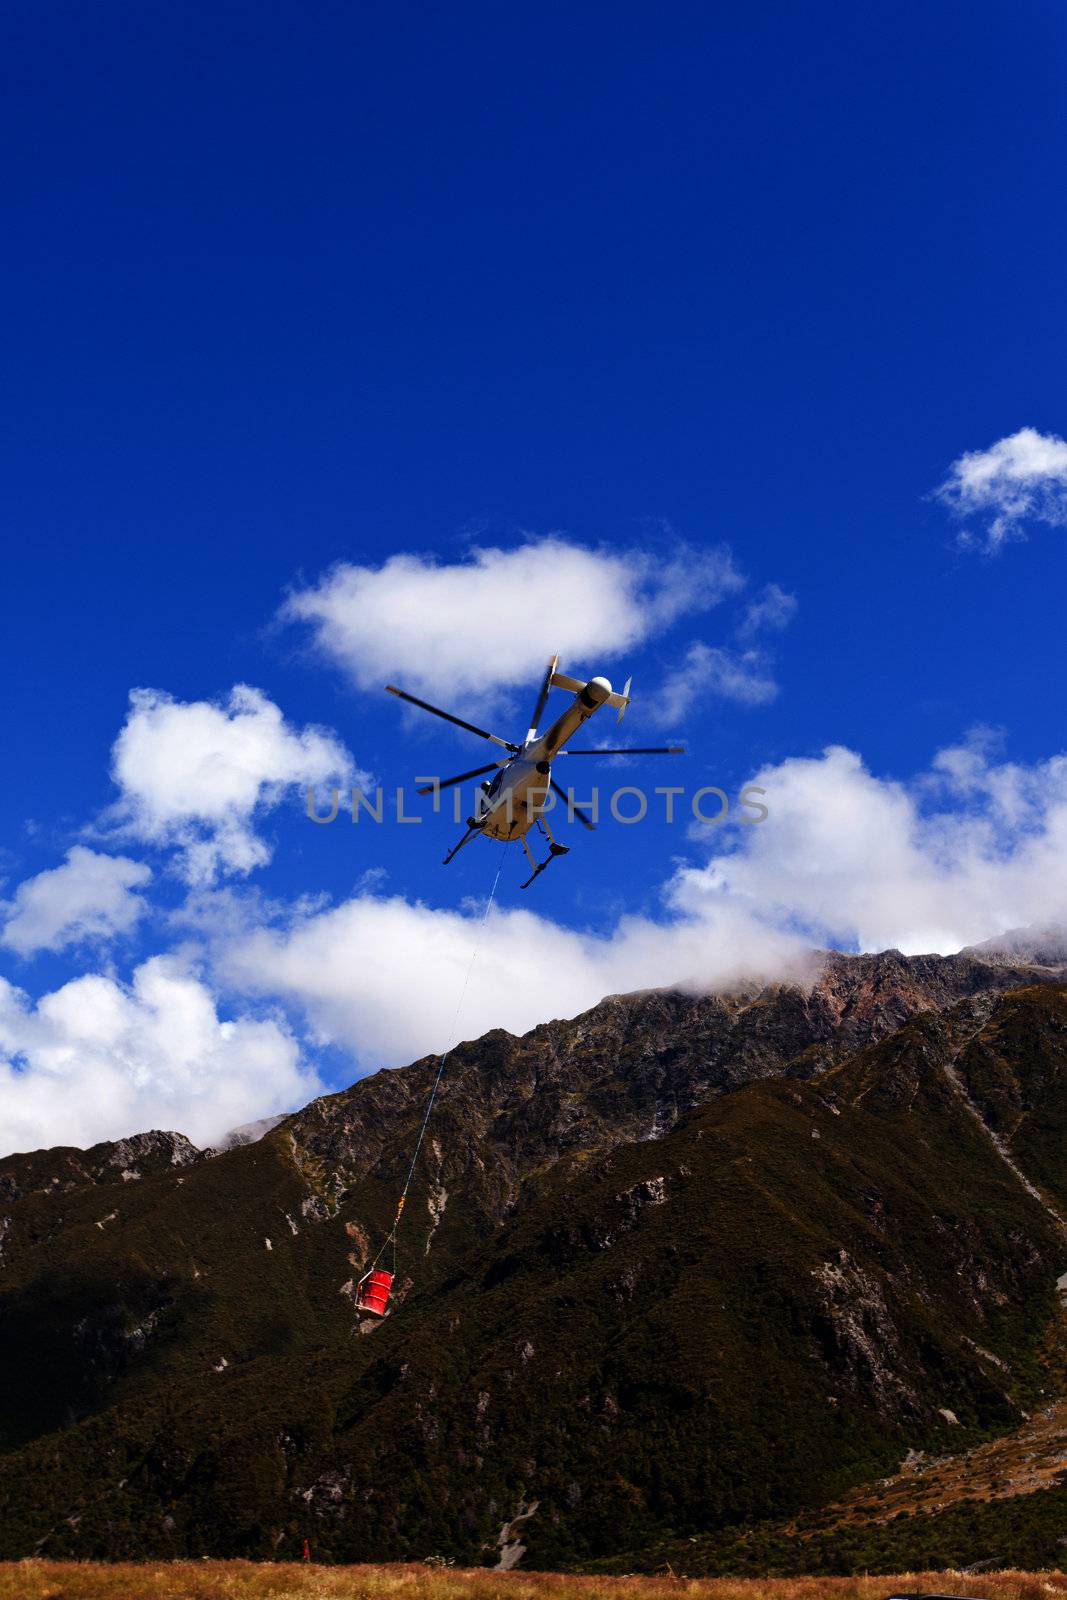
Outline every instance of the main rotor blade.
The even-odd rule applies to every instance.
[[[493,763],[452,777],[438,780],[437,785],[431,784],[418,788],[416,792],[421,795],[433,793],[435,789],[440,790],[472,778],[477,777],[496,770],[502,763]]]
[[[565,748],[557,752],[558,755],[599,756],[616,755],[680,754],[685,753],[684,747],[632,747],[630,748],[581,749],[577,750]]]
[[[451,723],[499,745],[512,753],[518,753],[520,747],[466,721],[408,693],[393,685],[387,685],[385,690],[414,705]]]
[[[558,666],[560,656],[556,654],[549,659],[547,668],[531,719],[527,740],[531,740],[536,736],[540,720],[550,691],[552,678]]]
[[[553,791],[566,802],[568,809],[568,816],[572,815],[576,818],[590,831],[594,831],[596,825],[579,807],[574,804],[570,796],[554,779],[550,779],[550,784]]]

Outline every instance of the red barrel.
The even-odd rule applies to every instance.
[[[393,1278],[391,1273],[380,1270],[373,1270],[360,1282],[357,1303],[358,1308],[379,1316],[384,1315],[389,1297]]]

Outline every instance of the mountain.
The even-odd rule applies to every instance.
[[[218,1148],[222,1151],[258,1141],[285,1119],[283,1115],[273,1115],[244,1124],[232,1129],[223,1137]]]
[[[832,1567],[856,1536],[801,1538],[798,1525],[897,1469],[908,1453],[957,1454],[1022,1428],[1047,1391],[1067,1214],[1067,973],[1060,965],[886,954],[826,957],[809,987],[778,985],[702,997],[670,991],[611,997],[576,1019],[546,1023],[520,1039],[498,1030],[451,1053],[401,1232],[395,1308],[381,1324],[354,1311],[354,1284],[388,1229],[438,1058],[374,1075],[220,1154],[195,1151],[179,1134],[153,1133],[88,1152],[46,1151],[0,1161],[0,1363],[7,1389],[0,1428],[0,1555],[291,1555],[305,1535],[324,1559],[400,1559],[438,1553],[465,1561],[562,1567],[624,1562],[626,1571],[678,1540],[711,1570],[745,1570],[753,1548]],[[1002,1499],[999,1528],[1015,1518],[1055,1553],[1055,1487],[1025,1498],[1050,1524]]]
[[[1058,924],[1043,928],[1028,927],[1012,930],[964,950],[961,954],[991,963],[1017,967],[1021,965],[1061,968],[1067,960],[1067,926]]]

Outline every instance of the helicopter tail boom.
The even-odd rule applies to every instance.
[[[585,682],[555,670],[551,675],[549,682],[550,686],[581,694],[590,687],[590,683],[605,684],[606,680],[599,678]],[[622,694],[610,691],[606,696],[598,696],[598,703],[608,705],[619,711],[619,721],[631,702],[630,689],[633,678],[628,678]]]

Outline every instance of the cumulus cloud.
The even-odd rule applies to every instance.
[[[179,702],[159,690],[140,689],[132,692],[130,712],[112,751],[112,775],[122,794],[113,815],[127,834],[155,845],[175,847],[181,852],[182,872],[191,885],[210,884],[223,872],[243,876],[271,859],[271,848],[255,829],[260,817],[278,804],[291,787],[348,781],[369,787],[370,777],[355,770],[351,756],[331,732],[317,727],[296,728],[287,723],[280,709],[258,689],[238,684],[225,702]]]
[[[617,657],[685,615],[704,611],[743,585],[726,548],[683,552],[666,562],[641,552],[584,548],[551,536],[510,550],[484,547],[464,561],[444,565],[428,557],[397,555],[378,568],[342,564],[288,600],[282,616],[311,624],[318,647],[362,689],[377,689],[394,679],[433,698],[482,695],[493,689],[535,684],[550,653],[560,651],[565,670],[597,670],[603,660]]]
[[[74,846],[61,866],[42,872],[20,884],[11,902],[0,904],[0,944],[25,957],[43,949],[55,951],[72,944],[109,939],[131,930],[148,907],[138,891],[152,878],[149,867],[132,859],[101,854],[82,846]]]
[[[1053,434],[1043,434],[1032,428],[1024,428],[983,450],[965,453],[952,464],[947,478],[934,493],[959,519],[980,518],[984,524],[981,534],[965,529],[959,540],[964,546],[996,553],[1008,540],[1025,537],[1024,524],[1030,520],[1054,526],[1067,526],[1067,441]]]
[[[767,584],[746,608],[737,632],[740,638],[748,639],[761,632],[778,632],[785,628],[795,616],[798,606],[797,598],[775,583]]]
[[[461,1019],[463,1036],[472,1038],[495,1026],[522,1033],[552,1015],[575,1015],[609,993],[673,984],[704,990],[746,979],[807,971],[809,952],[798,937],[761,924],[746,911],[726,902],[663,922],[643,917],[624,918],[607,937],[559,925],[526,909],[494,909],[482,934],[482,912],[438,909],[396,897],[362,894],[333,909],[301,915],[283,929],[254,929],[221,953],[226,980],[249,992],[279,995],[305,1012],[320,1041],[345,1046],[362,1069],[405,1062],[450,1044],[458,997],[470,970]]]
[[[691,645],[679,667],[667,675],[647,709],[650,719],[663,726],[677,726],[692,708],[708,698],[724,699],[748,707],[769,703],[779,692],[764,653],[756,649],[734,650],[696,642]]]
[[[212,994],[199,979],[170,958],[155,957],[137,968],[128,987],[100,974],[80,977],[33,1003],[27,995],[0,978],[0,1154],[66,1143],[81,1146],[154,1128],[182,1131],[200,1146],[214,1142],[233,1126],[301,1104],[321,1088],[314,1073],[302,1067],[297,1044],[279,1020],[220,1020]]]
[[[791,929],[816,942],[870,950],[896,946],[906,953],[948,952],[1023,925],[1061,923],[1067,911],[1067,756],[1059,755],[1029,766],[994,760],[987,736],[939,752],[930,770],[909,784],[873,775],[854,751],[833,746],[816,758],[793,758],[758,772],[753,781],[766,789],[767,822],[749,829],[732,850],[717,853],[705,867],[684,870],[675,882],[675,904],[694,918],[725,900],[780,929]]]

